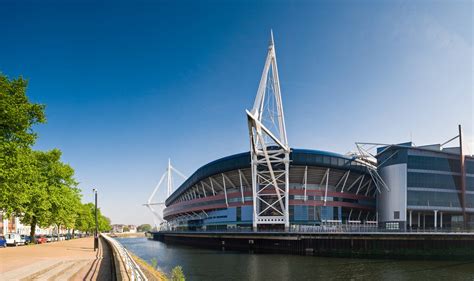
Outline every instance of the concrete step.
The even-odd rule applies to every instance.
[[[47,271],[53,269],[57,265],[61,263],[60,261],[56,260],[42,260],[19,268],[17,269],[2,273],[0,273],[0,280],[10,280],[12,281],[26,279],[33,275],[40,274]]]
[[[74,261],[61,261],[48,271],[42,272],[39,274],[33,274],[35,275],[28,278],[30,280],[52,280],[53,277],[59,274],[70,267],[74,264]]]
[[[89,260],[75,260],[70,266],[54,276],[49,279],[50,280],[64,281],[65,280],[73,280],[75,275],[79,272],[85,267],[87,266],[89,268],[93,261]]]

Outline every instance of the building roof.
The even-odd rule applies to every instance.
[[[377,148],[377,154],[379,155],[393,149],[400,148],[431,152],[442,154],[451,155],[455,155],[459,157],[460,153],[460,147],[442,147],[441,144],[432,144],[428,145],[416,146],[411,142],[405,142],[407,143],[394,144],[382,146]],[[473,155],[464,154],[465,157],[469,159],[474,159]]]
[[[249,152],[240,153],[232,155],[215,160],[201,167],[197,170],[166,199],[165,204],[167,206],[180,196],[184,191],[193,186],[201,180],[213,175],[226,172],[233,170],[250,168],[251,159]],[[366,172],[366,167],[359,163],[356,163],[352,157],[330,152],[318,150],[302,149],[291,148],[290,157],[291,165],[312,166],[318,166],[342,168],[346,169],[357,170],[360,172]]]

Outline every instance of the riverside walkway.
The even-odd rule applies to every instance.
[[[4,249],[0,249],[0,280],[115,280],[113,268],[113,256],[109,247],[101,238],[98,251],[94,251],[93,246],[93,237],[83,238],[38,245],[11,247]]]

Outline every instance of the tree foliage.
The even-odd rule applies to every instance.
[[[9,80],[5,75],[0,74],[0,191],[0,209],[8,215],[13,214],[19,215],[23,210],[23,205],[28,199],[25,192],[31,182],[35,180],[36,174],[30,146],[34,144],[37,136],[32,130],[32,126],[36,124],[45,122],[44,106],[39,104],[31,103],[26,96],[27,81],[21,78]]]
[[[82,205],[80,191],[75,180],[73,167],[61,162],[61,152],[58,148],[46,152],[31,150],[37,138],[32,126],[46,121],[43,105],[30,102],[26,94],[27,81],[22,78],[11,79],[0,73],[0,210],[7,216],[14,215],[20,217],[22,222],[31,225],[31,233],[33,241],[36,225],[47,227],[53,225],[57,227],[74,228],[89,232],[95,228],[94,205],[90,203]],[[110,230],[110,220],[101,214],[98,209],[98,220],[99,230],[104,231]]]
[[[146,232],[151,231],[152,228],[150,224],[141,224],[143,225],[139,225],[137,228],[137,231],[140,232]]]
[[[83,232],[92,233],[95,229],[95,205],[92,203],[88,203],[80,206],[79,208],[78,215],[74,224],[74,228]],[[110,231],[111,229],[110,219],[102,215],[100,208],[99,207],[97,211],[98,219],[98,225],[99,231],[103,232]]]
[[[27,81],[21,78],[9,80],[6,76],[0,74],[0,138],[4,144],[4,142],[27,146],[33,145],[36,139],[36,135],[32,130],[32,126],[38,123],[45,123],[44,105],[31,103],[26,95]]]
[[[36,225],[43,226],[47,226],[52,225],[69,227],[73,227],[77,214],[77,210],[80,203],[80,196],[79,189],[76,188],[77,183],[74,179],[74,170],[68,165],[60,162],[61,152],[56,149],[47,152],[35,151],[31,152],[35,176],[33,181],[29,182],[29,188],[25,190],[27,202],[22,205],[22,222],[27,223],[31,226],[31,235],[34,236]]]

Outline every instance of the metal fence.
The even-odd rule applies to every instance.
[[[147,278],[138,265],[128,252],[123,245],[113,238],[110,237],[106,234],[101,234],[103,238],[107,240],[113,248],[114,255],[118,253],[119,259],[123,264],[125,268],[127,275],[131,281],[147,281]]]
[[[292,225],[288,230],[278,229],[267,229],[253,230],[250,228],[239,228],[237,227],[225,229],[213,229],[181,230],[177,229],[173,230],[161,230],[158,232],[169,233],[274,233],[287,234],[285,233],[303,234],[334,233],[349,234],[353,233],[358,234],[368,233],[373,234],[379,233],[388,234],[459,234],[474,235],[474,229],[452,228],[436,228],[390,229],[381,228],[377,225],[369,224],[359,224],[355,225],[345,224],[334,224],[332,225]]]

